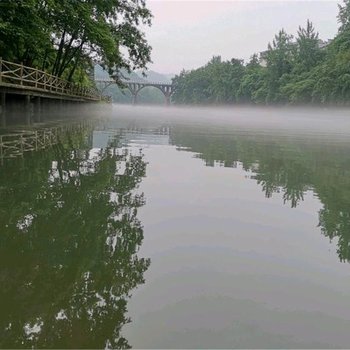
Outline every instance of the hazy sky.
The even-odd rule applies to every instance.
[[[337,3],[342,1],[303,1],[291,0],[269,1],[264,0],[256,1],[213,1],[194,0],[190,1],[182,0],[148,0],[147,5],[154,15],[152,27],[146,29],[147,39],[153,48],[152,55],[153,64],[148,65],[150,69],[163,73],[178,73],[182,68],[189,69],[196,68],[204,64],[214,55],[221,55],[223,59],[238,58],[248,59],[255,52],[266,50],[268,43],[282,27],[290,34],[296,34],[299,25],[304,25],[308,18],[313,22],[322,39],[332,38],[336,34],[338,26],[336,17],[338,12]]]

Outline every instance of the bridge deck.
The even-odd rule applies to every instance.
[[[168,83],[156,81],[140,80],[129,80],[123,79],[119,81],[123,82],[122,83],[127,85],[130,84],[138,84],[148,86],[167,86],[171,87],[172,85],[172,83]],[[95,82],[98,83],[108,83],[113,84],[117,82],[113,79],[95,79]]]

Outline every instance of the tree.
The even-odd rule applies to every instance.
[[[350,0],[344,0],[343,4],[339,6],[338,20],[340,24],[338,33],[334,39],[326,42],[322,42],[311,21],[307,20],[305,28],[300,26],[295,40],[282,29],[268,45],[268,50],[259,55],[267,64],[260,63],[257,55],[253,55],[249,63],[244,66],[241,61],[234,59],[224,62],[219,56],[215,57],[204,66],[189,72],[183,72],[174,79],[175,90],[174,99],[175,103],[245,103],[268,104],[280,103],[297,104],[311,104],[316,103],[350,105]]]
[[[341,33],[347,31],[350,29],[350,1],[348,0],[343,0],[343,5],[339,4],[338,3],[338,8],[339,12],[337,17],[339,24],[340,22],[339,33]]]
[[[283,102],[285,99],[281,94],[280,90],[281,82],[285,75],[291,73],[293,66],[293,55],[294,47],[291,41],[293,37],[289,35],[282,28],[272,41],[274,42],[268,44],[268,48],[266,60],[267,60],[267,94],[266,101],[267,103],[274,102]]]
[[[3,59],[20,63],[30,66],[34,66],[42,68],[42,65],[45,60],[45,55],[52,49],[51,38],[51,32],[46,20],[47,16],[46,9],[43,1],[31,0],[20,1],[10,0],[8,1],[0,1],[0,55]]]
[[[0,4],[0,48],[4,59],[23,63],[28,65],[45,69],[60,77],[64,77],[71,81],[77,72],[86,74],[86,69],[90,67],[93,62],[98,62],[106,68],[111,74],[122,68],[129,70],[128,71],[139,68],[143,69],[150,60],[151,48],[148,44],[143,33],[140,28],[141,25],[151,25],[152,16],[145,4],[145,0],[26,0],[20,1],[10,0]]]
[[[319,64],[323,56],[322,52],[319,46],[319,35],[317,31],[316,33],[312,23],[307,19],[306,29],[299,26],[298,35],[296,40],[297,46],[295,54],[295,71],[298,73],[310,71],[314,67]]]
[[[221,56],[214,56],[206,65],[190,72],[183,71],[173,79],[174,88],[175,92],[173,96],[174,103],[215,104],[222,104],[234,103],[237,101],[236,97],[244,72],[243,61],[238,59],[232,59],[229,61],[222,61]]]
[[[259,64],[258,55],[254,54],[246,66],[237,93],[237,98],[238,102],[249,103],[254,103],[265,102],[266,97],[265,70],[266,69]]]
[[[112,73],[115,68],[119,69],[124,68],[129,71],[138,68],[143,68],[150,60],[150,47],[147,43],[143,33],[139,28],[140,24],[151,25],[151,12],[146,8],[144,0],[125,0],[117,1],[113,0],[105,1],[99,0],[79,2],[72,0],[52,0],[52,11],[49,18],[53,29],[54,43],[57,52],[52,69],[53,74],[60,76],[69,67],[68,79],[72,76],[79,62],[91,59],[99,62]],[[124,56],[124,51],[129,54]]]

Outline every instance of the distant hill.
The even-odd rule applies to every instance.
[[[166,74],[163,76],[167,77],[171,82],[172,80],[176,75],[177,74]]]
[[[143,77],[141,72],[139,71],[136,72],[139,76],[148,81],[164,83],[171,83],[171,79],[166,75],[150,70],[145,72],[146,73],[146,77]]]
[[[101,66],[97,65],[95,65],[94,68],[94,73],[95,79],[105,79],[109,78],[109,76],[108,72],[105,71]]]
[[[141,71],[132,72],[129,74],[126,70],[122,70],[122,73],[125,77],[126,78],[131,80],[146,81],[165,83],[171,83],[171,79],[176,75],[173,74],[162,74],[151,70],[147,71],[146,72],[146,76],[143,76]],[[109,76],[108,72],[103,69],[100,65],[96,65],[94,69],[95,77],[95,79],[99,80],[100,79],[107,79],[110,77]]]
[[[110,77],[107,71],[106,71],[99,65],[95,65],[94,69],[95,79],[97,80],[102,79],[109,79]],[[139,75],[134,72],[132,72],[129,74],[126,70],[122,70],[121,72],[125,77],[125,78],[133,80],[145,80],[144,78],[140,78]]]

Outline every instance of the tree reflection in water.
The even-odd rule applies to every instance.
[[[104,149],[89,150],[89,135],[75,134],[50,150],[33,154],[21,160],[12,160],[0,169],[0,294],[0,347],[5,348],[27,348],[31,347],[48,348],[130,348],[128,341],[121,336],[121,327],[130,321],[126,315],[128,299],[132,290],[144,282],[143,275],[150,263],[150,259],[138,258],[137,253],[143,239],[143,228],[137,217],[137,209],[145,204],[144,195],[137,192],[138,185],[147,172],[142,152],[135,152],[115,146]]]
[[[176,125],[172,128],[171,137],[172,143],[184,150],[190,150],[196,153],[198,157],[204,160],[207,166],[213,166],[218,162],[221,166],[230,167],[237,167],[238,163],[249,173],[249,177],[254,179],[261,185],[266,197],[270,198],[274,193],[281,193],[284,203],[289,203],[293,209],[303,200],[306,192],[311,191],[319,198],[324,207],[319,212],[319,225],[323,234],[331,240],[335,239],[338,245],[337,252],[340,260],[350,262],[350,176],[349,141],[324,137],[320,139],[299,135],[283,135],[243,130],[234,130],[226,129],[221,132],[210,133],[210,127],[205,130],[186,128]]]

